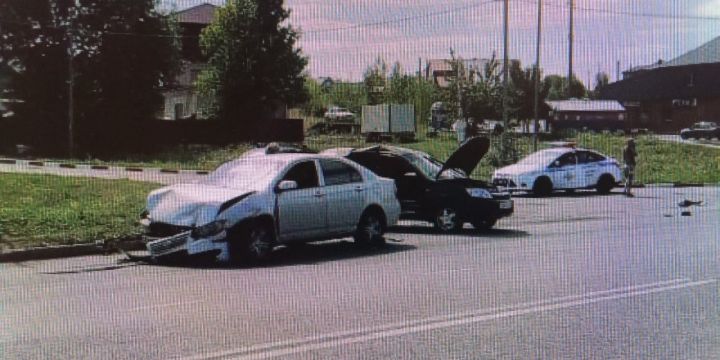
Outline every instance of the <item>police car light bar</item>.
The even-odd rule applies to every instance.
[[[577,145],[578,144],[574,141],[556,141],[554,142],[549,142],[548,144],[553,147],[562,147],[575,148]]]

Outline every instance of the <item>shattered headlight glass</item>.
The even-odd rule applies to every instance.
[[[226,220],[217,220],[207,224],[194,228],[191,233],[192,238],[198,239],[215,235],[225,230]]]

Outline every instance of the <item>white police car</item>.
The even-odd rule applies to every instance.
[[[526,157],[515,164],[498,169],[494,173],[492,180],[494,185],[512,192],[517,191],[530,192],[539,196],[546,196],[556,190],[595,189],[599,193],[604,194],[608,193],[622,181],[623,177],[620,165],[616,159],[588,149],[576,148],[571,144],[538,151]]]
[[[199,183],[172,185],[151,192],[147,200],[147,211],[143,214],[141,222],[146,227],[147,247],[152,257],[158,260],[171,260],[190,257],[222,261],[255,261],[264,259],[276,245],[322,240],[353,235],[356,242],[363,245],[383,245],[383,234],[386,228],[395,224],[401,214],[393,180],[382,178],[351,161],[332,156],[304,153],[277,153],[265,155],[259,154],[244,156],[220,166]]]

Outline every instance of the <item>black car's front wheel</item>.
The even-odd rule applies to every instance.
[[[441,207],[436,213],[434,218],[434,222],[435,228],[441,232],[446,233],[458,230],[462,228],[463,223],[460,218],[457,212],[454,208],[450,207]]]

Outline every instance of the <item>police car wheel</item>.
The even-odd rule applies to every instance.
[[[533,185],[532,189],[532,193],[537,196],[542,196],[540,197],[548,196],[552,193],[553,185],[550,179],[546,177],[541,177],[536,179]]]
[[[600,177],[596,186],[596,189],[599,194],[607,194],[611,191],[614,186],[614,181],[611,175],[605,174]]]

